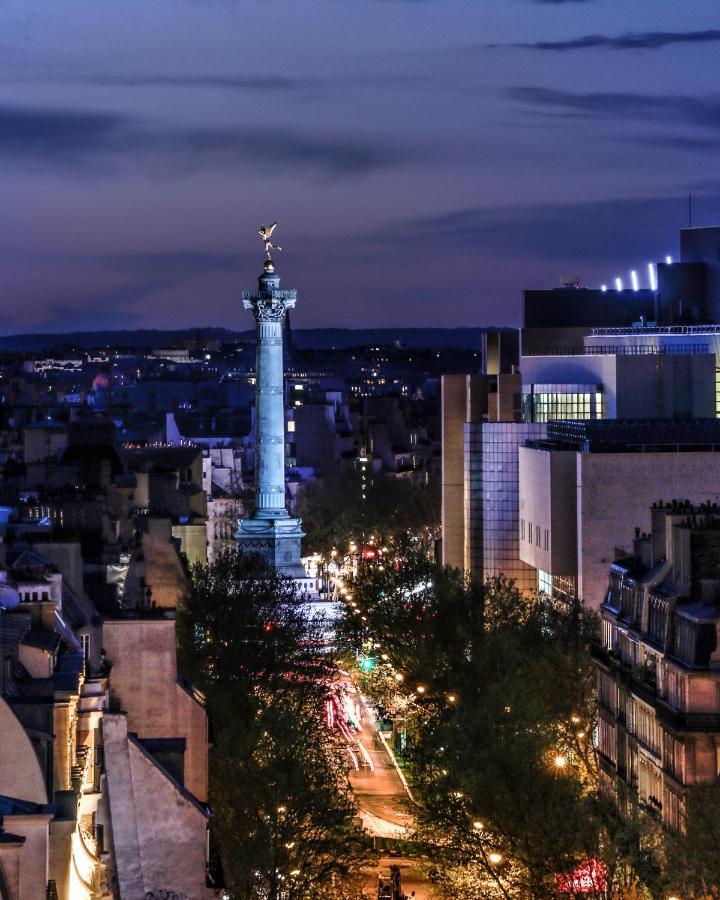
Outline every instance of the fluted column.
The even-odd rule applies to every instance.
[[[254,518],[274,519],[288,516],[285,504],[285,429],[283,371],[283,324],[287,309],[295,307],[296,291],[278,291],[275,286],[280,280],[272,272],[261,279],[261,291],[243,293],[244,308],[251,310],[256,320],[257,335],[256,356],[256,424],[255,447],[255,490],[256,506]]]

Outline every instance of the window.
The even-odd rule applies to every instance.
[[[610,675],[603,671],[598,671],[598,699],[600,704],[607,709],[614,713],[616,709],[617,699],[617,689],[614,681]]]
[[[611,622],[606,620],[602,620],[602,645],[604,649],[612,653],[614,649],[613,630],[613,626]]]
[[[544,533],[544,549],[545,551],[549,551],[549,530],[545,528]]]
[[[684,747],[683,743],[672,736],[666,733],[664,737],[664,760],[666,770],[677,780],[682,783],[684,775]]]
[[[525,541],[525,520],[521,518],[520,525],[520,530],[521,540]]]
[[[617,753],[616,730],[614,725],[602,718],[600,718],[598,723],[599,727],[598,732],[598,751],[613,763],[616,763]]]
[[[91,637],[90,634],[81,634],[80,637],[82,651],[84,660],[87,661],[89,657],[90,651],[90,641]]]
[[[681,711],[686,709],[687,693],[687,678],[679,672],[670,670],[667,675],[667,696],[668,704],[675,709]]]
[[[666,788],[664,798],[664,820],[666,825],[670,828],[676,830],[680,830],[683,811],[683,801],[672,791]]]
[[[295,432],[295,421],[291,419],[291,420],[288,421],[287,425],[287,429],[289,433],[291,433]]]
[[[539,525],[535,525],[535,542],[537,547],[540,547],[540,532],[541,530]]]
[[[640,800],[645,803],[662,809],[662,776],[660,771],[651,761],[646,758],[641,756],[639,759],[638,774],[638,791]]]
[[[655,717],[654,711],[649,710],[636,702],[636,724],[638,740],[649,750],[659,757],[661,746],[661,731],[658,723]]]

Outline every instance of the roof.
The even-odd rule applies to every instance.
[[[21,641],[24,645],[36,648],[50,652],[55,652],[59,648],[61,640],[60,635],[54,632],[46,631],[39,629],[31,628],[25,635]]]
[[[547,441],[532,441],[533,446],[558,448],[576,450],[586,453],[598,452],[679,451],[711,451],[720,447],[720,419],[667,420],[554,420],[547,423]]]
[[[172,469],[190,467],[199,455],[202,455],[202,449],[198,447],[180,447],[168,446],[166,447],[154,447],[123,451],[123,454],[132,467],[132,463],[149,463],[156,467]]]
[[[84,668],[84,659],[82,651],[70,651],[62,654],[59,659],[53,675],[53,683],[56,691],[65,692],[74,692],[79,690],[79,680]]]
[[[29,614],[13,612],[9,614],[0,609],[0,652],[14,652],[24,636],[29,630],[31,626],[31,618]]]
[[[171,774],[165,766],[144,746],[135,733],[128,732],[128,742],[134,744],[149,761],[170,781],[178,792],[199,811],[208,819],[210,816],[210,810],[208,806],[200,801]]]

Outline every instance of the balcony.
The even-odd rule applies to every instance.
[[[720,713],[697,713],[676,710],[669,706],[661,700],[657,700],[655,706],[658,718],[664,724],[669,726],[676,731],[720,733]]]

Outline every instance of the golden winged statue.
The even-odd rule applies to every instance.
[[[264,249],[269,261],[271,258],[271,251],[282,251],[281,247],[272,243],[271,239],[273,232],[277,226],[277,221],[269,226],[261,225],[258,233],[262,240],[264,245]]]

